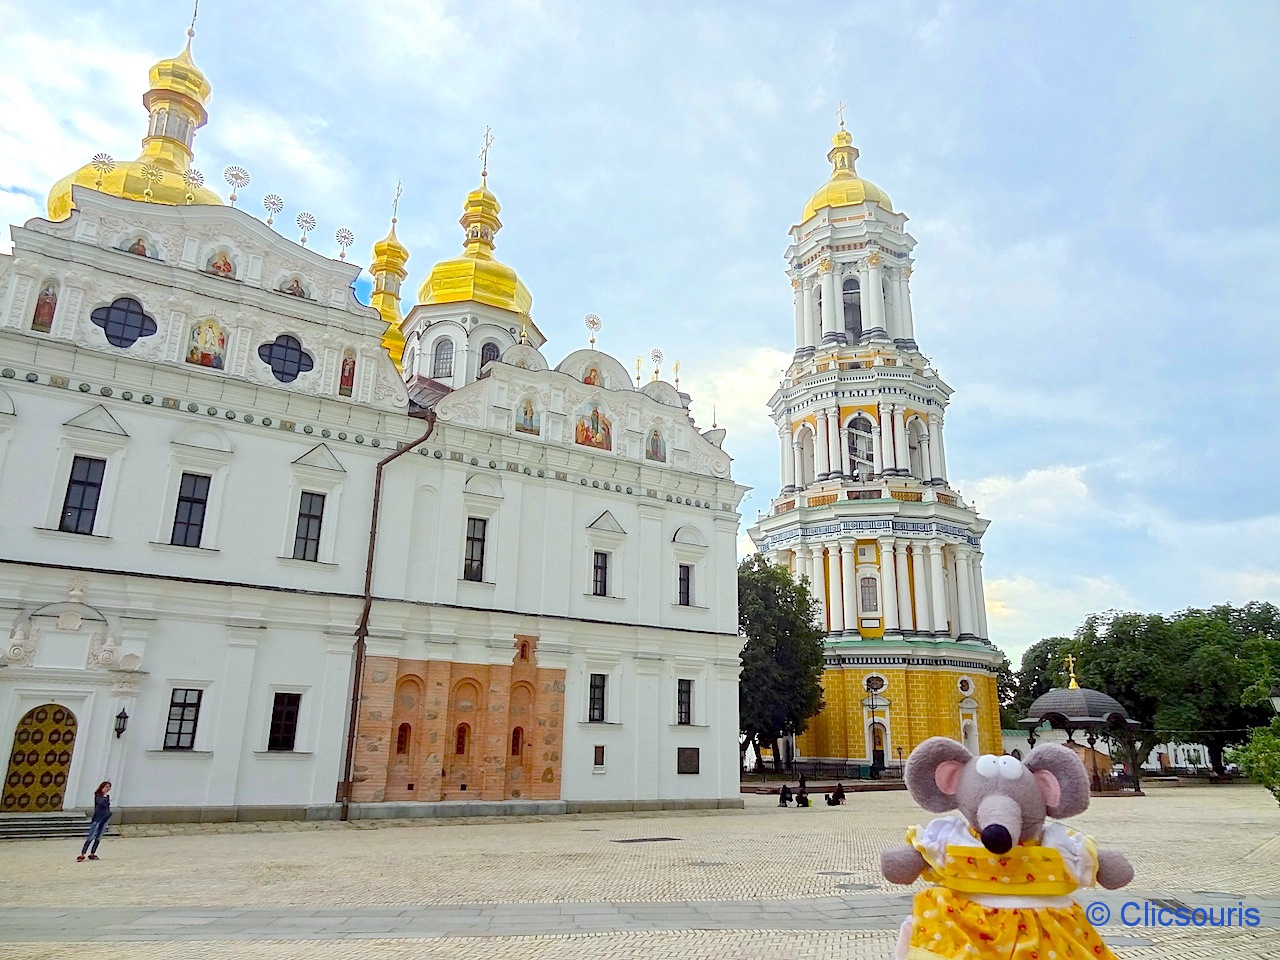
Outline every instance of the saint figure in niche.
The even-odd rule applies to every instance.
[[[519,414],[514,428],[518,432],[534,435],[540,435],[540,418],[531,399],[526,397],[521,403]]]
[[[303,285],[299,279],[295,277],[286,283],[281,285],[279,291],[298,298],[307,298],[307,294]]]
[[[149,257],[149,255],[145,241],[143,237],[137,237],[127,248],[127,252],[138,256]]]
[[[340,373],[339,395],[345,397],[352,397],[356,365],[355,355],[353,349],[347,348],[344,352],[341,364]]]
[[[189,348],[185,359],[187,363],[220,370],[224,368],[226,336],[220,325],[212,318],[207,318],[193,326]]]
[[[44,284],[38,295],[31,325],[31,329],[38,332],[50,333],[57,303],[58,289],[56,282],[48,279]]]
[[[662,462],[666,461],[665,441],[663,439],[659,430],[655,428],[651,431],[646,445],[645,454],[647,459]]]
[[[590,402],[584,408],[577,421],[575,433],[575,442],[581,445],[608,450],[612,450],[612,423],[597,402]]]
[[[219,251],[211,257],[206,267],[207,271],[223,277],[234,278],[235,274],[235,269],[234,265],[225,252]]]
[[[583,377],[584,384],[589,385],[602,385],[602,376],[600,370],[596,367],[592,366],[588,367]]]

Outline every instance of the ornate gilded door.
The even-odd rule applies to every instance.
[[[77,721],[71,710],[56,704],[44,704],[29,711],[19,722],[15,733],[0,808],[0,812],[48,812],[61,810],[77,731]]]

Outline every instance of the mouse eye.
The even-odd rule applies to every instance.
[[[999,776],[998,758],[992,755],[982,755],[976,762],[975,767],[978,774],[985,778],[994,778]]]
[[[1021,777],[1023,769],[1022,763],[1016,758],[1011,756],[1002,756],[996,759],[996,764],[998,775],[1004,779],[1015,780]]]

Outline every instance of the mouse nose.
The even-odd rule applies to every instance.
[[[999,824],[991,824],[981,831],[980,838],[985,848],[994,853],[1003,854],[1009,851],[1013,844],[1011,834],[1007,828]]]

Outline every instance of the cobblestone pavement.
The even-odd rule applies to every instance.
[[[748,797],[745,811],[636,815],[337,825],[271,824],[133,828],[103,843],[101,861],[77,863],[78,842],[22,841],[0,844],[0,958],[321,958],[350,956],[357,939],[361,958],[423,957],[532,958],[852,958],[888,956],[911,892],[880,880],[877,854],[925,816],[903,793],[856,794],[845,808],[780,809],[767,797]],[[1123,901],[1145,898],[1197,906],[1256,906],[1264,925],[1245,930],[1102,927],[1121,958],[1280,958],[1280,811],[1266,792],[1246,786],[1153,789],[1147,798],[1101,799],[1073,824],[1131,856],[1138,875],[1131,890],[1090,897],[1109,903],[1116,917]]]

